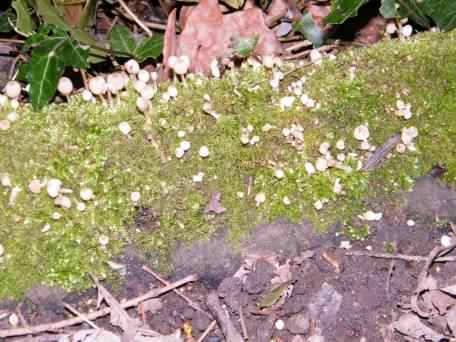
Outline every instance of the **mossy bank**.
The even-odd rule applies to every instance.
[[[275,90],[270,85],[271,71],[260,67],[246,66],[235,72],[228,71],[220,81],[192,77],[177,85],[178,96],[165,102],[161,95],[168,85],[162,85],[145,116],[135,109],[135,95],[132,91],[111,109],[101,104],[86,103],[78,96],[72,97],[68,104],[54,104],[39,113],[33,113],[27,105],[17,110],[18,116],[8,129],[0,131],[0,174],[4,183],[0,188],[0,243],[4,249],[0,262],[0,298],[17,297],[37,282],[81,290],[90,284],[87,272],[107,277],[113,272],[106,262],[115,259],[125,246],[132,244],[145,253],[147,261],[154,267],[166,268],[168,255],[176,243],[206,238],[221,227],[228,227],[234,245],[256,224],[280,217],[295,221],[307,219],[322,231],[334,222],[343,223],[350,238],[365,238],[365,226],[354,227],[350,218],[368,209],[366,199],[379,195],[409,188],[415,177],[425,174],[435,164],[444,164],[448,171],[445,176],[446,184],[455,185],[456,178],[456,33],[440,34],[433,33],[405,42],[392,41],[339,55],[334,61],[325,60],[321,66],[312,66],[287,74]],[[369,145],[378,146],[405,127],[417,127],[418,133],[413,144],[402,153],[396,151],[380,168],[372,172],[362,172],[356,168],[369,156],[352,133],[360,124],[369,127]],[[60,179],[72,206],[66,210],[57,206],[44,189],[39,193],[31,193],[29,183],[35,179],[42,183],[53,178]],[[305,165],[323,157],[319,147],[324,141],[330,144],[329,151],[339,166],[310,174]],[[220,193],[220,215],[205,209],[213,193]],[[411,119],[397,116],[397,100],[410,105]],[[134,218],[145,211],[153,217],[153,224],[138,224]],[[92,188],[95,198],[85,202],[78,196],[82,188]],[[128,122],[132,129],[126,136],[118,127],[121,122]],[[188,141],[185,152],[179,159],[175,153],[183,141]],[[2,120],[12,111],[7,105],[0,113]],[[208,155],[198,153],[203,146],[207,147]]]

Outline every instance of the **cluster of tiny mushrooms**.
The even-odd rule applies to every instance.
[[[106,75],[101,75],[90,78],[86,88],[78,91],[84,101],[95,102],[98,97],[103,104],[113,106],[113,97],[120,101],[119,97],[125,94],[126,87],[130,82],[139,95],[136,101],[136,108],[143,113],[151,109],[151,101],[158,92],[158,73],[154,71],[150,72],[141,68],[137,61],[130,59],[123,66],[123,70]],[[96,196],[91,188],[82,188],[79,193],[79,198],[72,200],[69,196],[74,190],[64,188],[60,179],[47,179],[43,180],[33,179],[28,186],[28,190],[35,195],[45,188],[49,197],[53,199],[56,206],[65,209],[70,209],[75,202],[77,210],[84,211],[88,202],[92,201]],[[358,159],[358,153],[344,153],[346,146],[344,139],[340,139],[335,143],[336,157],[331,154],[331,144],[326,141],[321,143],[319,147],[320,156],[314,163],[307,161],[304,166],[309,176],[318,172],[323,173],[330,168],[339,168],[351,173],[351,167],[343,163],[347,159],[357,160],[357,170],[362,168],[362,160]],[[19,106],[18,99],[23,89],[19,82],[12,80],[7,83],[4,89],[4,95],[0,95],[0,108],[5,108],[8,104],[12,111],[7,114],[6,119],[0,121],[0,130],[8,130],[13,122],[18,119],[17,110]],[[290,108],[299,100],[307,109],[318,109],[320,104],[303,92],[303,86],[306,80],[303,76],[302,78],[288,86],[288,94],[280,99],[277,104],[283,110]],[[248,65],[255,69],[263,67],[271,71],[270,86],[278,92],[280,83],[284,76],[282,71],[283,61],[277,57],[265,56],[260,61],[248,58]],[[299,150],[303,149],[304,139],[304,129],[298,124],[292,124],[291,127],[284,127],[281,132],[286,142]],[[185,77],[190,65],[190,59],[186,56],[171,56],[168,61],[168,66],[174,73],[174,82],[178,77],[185,85]],[[401,142],[395,147],[398,153],[415,150],[414,140],[418,134],[417,127],[403,127],[401,134]],[[353,129],[353,136],[360,144],[358,149],[371,153],[377,148],[369,143],[370,136],[368,122]],[[13,185],[8,174],[0,174],[0,184],[6,188],[10,188],[9,206],[14,206],[17,195],[23,189]],[[240,143],[245,146],[257,144],[261,139],[258,135],[251,136],[254,130],[253,126],[249,125],[241,130]],[[398,94],[395,114],[407,121],[412,116],[411,105],[403,102]],[[57,88],[60,94],[67,97],[74,93],[73,83],[68,77],[61,77]],[[168,102],[178,96],[178,90],[172,81],[166,91],[161,94],[161,102]],[[217,120],[221,115],[212,109],[210,96],[205,93],[202,111]],[[191,147],[190,141],[183,140],[175,151],[175,157],[181,159]],[[319,65],[325,56],[315,48],[310,54],[311,63]],[[368,211],[359,218],[367,221],[380,220],[383,214]],[[211,62],[211,76],[218,79],[221,75],[217,61]],[[122,134],[127,135],[132,131],[128,122],[122,122],[117,126]],[[343,185],[338,177],[334,183],[333,190],[336,194],[344,194]],[[255,195],[256,206],[262,205],[266,200],[266,193],[260,192]],[[322,197],[314,203],[315,210],[321,210],[329,200]],[[130,200],[134,203],[139,203],[142,194],[134,190],[130,195]],[[280,180],[287,176],[282,168],[276,168],[273,176]],[[198,153],[201,158],[209,157],[209,150],[207,146],[201,146]],[[204,172],[200,172],[192,177],[194,183],[203,182]],[[110,239],[103,234],[99,239],[100,246],[106,246]],[[261,130],[267,132],[275,127],[267,123]],[[52,220],[58,220],[62,215],[58,212],[53,212]],[[283,199],[284,206],[292,203],[290,199],[286,195]],[[186,135],[185,131],[178,131],[178,137],[183,139]],[[356,77],[356,66],[350,70],[352,78]],[[344,241],[341,247],[350,248],[349,242]],[[45,232],[51,228],[47,223],[41,231]],[[0,243],[0,258],[4,253],[4,248]],[[327,54],[328,59],[335,59],[335,55]],[[240,199],[245,195],[239,191],[237,195]],[[410,29],[405,25],[405,31]]]

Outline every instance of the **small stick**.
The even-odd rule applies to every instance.
[[[136,23],[139,26],[144,30],[149,37],[152,37],[153,35],[152,31],[136,16],[126,4],[123,0],[117,0],[117,1],[125,11]]]
[[[428,257],[424,256],[417,256],[400,254],[380,253],[371,252],[357,251],[347,251],[344,255],[351,256],[366,256],[375,258],[388,259],[397,259],[407,261],[423,262],[428,260]],[[456,262],[456,257],[447,256],[449,257],[439,257],[434,260],[434,262]]]
[[[244,342],[244,340],[240,334],[236,329],[227,312],[223,308],[221,304],[217,292],[211,292],[207,298],[207,304],[209,308],[216,318],[216,320],[221,329],[224,336],[225,336],[226,342]]]
[[[198,339],[197,342],[202,342],[212,330],[215,326],[216,325],[216,321],[215,320],[211,322],[211,323],[206,329],[203,333]]]
[[[84,320],[84,322],[85,322],[93,328],[95,329],[99,329],[99,327],[94,323],[86,318],[84,314],[79,312],[78,310],[69,304],[65,303],[64,306],[64,307],[72,313]]]
[[[298,50],[305,47],[311,46],[312,44],[310,41],[306,40],[304,40],[286,48],[285,51],[291,53],[294,51]]]
[[[371,171],[377,168],[385,158],[395,147],[401,140],[401,133],[396,133],[387,139],[387,141],[376,150],[362,167],[360,171]]]
[[[239,314],[240,318],[241,330],[243,337],[247,342],[248,339],[248,334],[245,322],[242,306],[240,304],[239,307]]]
[[[206,315],[207,317],[212,318],[210,314],[205,311],[189,298],[182,293],[180,292],[176,289],[173,290],[174,294],[175,293],[187,302],[189,306],[190,306],[196,310]],[[168,282],[155,272],[151,270],[151,269],[144,265],[142,269],[153,276],[162,283],[167,286],[171,283]]]
[[[20,328],[0,330],[0,338],[2,338],[32,334],[37,334],[46,331],[56,331],[66,327],[75,325],[84,322],[84,319],[78,317],[73,318],[56,322],[34,326],[27,328]],[[196,275],[191,275],[167,286],[157,289],[153,289],[145,294],[134,298],[120,304],[124,309],[136,306],[140,303],[151,298],[157,297],[181,286],[189,282],[193,282],[198,279]],[[87,314],[85,315],[87,320],[93,320],[107,315],[111,313],[111,308],[107,307]]]
[[[166,24],[159,23],[150,21],[142,21],[142,22],[146,27],[157,30],[164,31],[166,30]],[[131,21],[135,21],[133,18],[126,13],[123,12],[119,10],[114,11],[119,15]]]

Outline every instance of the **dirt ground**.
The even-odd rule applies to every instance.
[[[377,199],[370,202],[372,209],[383,213],[383,218],[370,224],[370,237],[364,241],[351,242],[351,249],[341,248],[347,238],[340,233],[340,227],[336,225],[327,234],[317,235],[308,223],[292,224],[280,221],[255,227],[247,241],[237,250],[231,249],[222,232],[210,241],[200,242],[176,250],[174,257],[175,273],[169,281],[194,273],[199,276],[199,280],[178,290],[192,300],[202,310],[196,310],[173,291],[161,297],[160,305],[149,310],[129,310],[130,315],[141,318],[153,329],[163,334],[170,334],[178,329],[186,328],[186,334],[197,339],[214,320],[206,299],[209,293],[216,291],[237,331],[248,341],[345,341],[407,341],[399,333],[389,334],[388,326],[402,314],[414,291],[424,263],[371,257],[366,255],[346,255],[351,252],[378,253],[392,252],[396,254],[427,256],[434,246],[439,245],[443,235],[453,236],[451,222],[456,220],[456,192],[444,186],[437,178],[426,176],[418,180],[412,192],[396,195],[388,199]],[[29,325],[48,323],[71,317],[63,303],[73,305],[80,313],[95,310],[97,294],[95,289],[79,294],[67,294],[61,290],[41,286],[30,290],[23,302],[2,302],[0,312],[16,312]],[[117,299],[131,298],[145,293],[153,286],[163,286],[156,278],[142,269],[145,262],[134,250],[128,250],[117,262],[127,267],[121,287],[108,288]],[[456,262],[436,263],[430,271],[439,282],[450,282],[456,275]],[[216,326],[204,340],[209,342],[224,341],[222,331]],[[97,326],[113,329],[108,317],[96,321]],[[0,321],[0,329],[11,328],[5,315]],[[33,341],[22,336],[4,340],[13,341]],[[139,224],[146,224],[147,215],[142,215]],[[69,329],[80,329],[84,327],[76,326]]]

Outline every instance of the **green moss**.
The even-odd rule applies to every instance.
[[[456,33],[443,34],[424,34],[418,39],[405,42],[385,42],[368,49],[358,50],[341,55],[334,61],[292,73],[282,82],[280,91],[274,91],[269,85],[270,72],[244,67],[238,72],[228,72],[223,80],[208,80],[192,77],[177,86],[180,95],[174,100],[165,103],[159,99],[168,86],[163,84],[148,113],[140,116],[134,108],[135,95],[131,91],[122,105],[112,110],[98,104],[84,104],[79,97],[72,98],[69,104],[50,106],[42,112],[34,113],[27,106],[19,110],[19,120],[7,131],[0,131],[0,174],[9,174],[14,185],[22,189],[13,206],[9,206],[10,188],[0,187],[0,242],[6,249],[0,264],[0,297],[17,297],[36,282],[57,285],[70,289],[82,289],[89,285],[88,272],[109,276],[106,261],[114,259],[126,245],[133,244],[143,250],[148,261],[156,267],[167,269],[169,254],[177,243],[207,238],[222,226],[228,227],[233,243],[239,242],[255,224],[283,217],[296,222],[308,218],[320,232],[336,221],[344,224],[347,235],[354,239],[367,238],[369,231],[364,227],[355,227],[351,219],[366,209],[367,199],[412,187],[414,178],[427,172],[434,163],[445,164],[448,170],[445,180],[449,185],[456,185],[456,104],[453,100],[456,92]],[[334,156],[339,152],[333,147],[338,139],[345,139],[345,154],[352,151],[364,156],[353,136],[354,127],[365,123],[369,125],[371,143],[378,146],[404,126],[417,126],[419,133],[416,142],[417,151],[397,154],[371,173],[356,171],[357,160],[348,157],[343,165],[352,167],[352,173],[335,168],[309,176],[304,165],[321,157],[317,147],[326,140],[331,143],[331,152]],[[33,178],[42,179],[58,178],[71,191],[72,208],[65,210],[56,207],[46,193],[31,194],[26,187]],[[281,98],[289,94],[286,87],[305,76],[303,91],[320,104],[310,111],[297,99],[291,108],[283,111],[279,105]],[[138,207],[151,208],[157,213],[160,225],[150,229],[136,226],[134,220]],[[304,130],[304,144],[301,151],[292,146],[282,134],[282,129],[299,124]],[[204,209],[213,192],[221,193],[221,204],[227,211],[220,215],[206,214]],[[407,121],[394,115],[398,93],[403,101],[412,105],[413,117]],[[91,187],[95,193],[95,200],[86,203],[86,211],[75,210],[82,187]],[[213,109],[222,116],[217,121],[203,111],[205,93],[210,96]],[[259,136],[258,143],[242,145],[239,137],[248,125],[253,129],[249,137]],[[182,159],[175,158],[175,150],[183,140],[191,141],[191,148]],[[127,120],[133,129],[129,137],[122,135],[116,125]],[[200,146],[208,146],[210,153],[208,159],[198,156]],[[141,192],[141,201],[135,204],[129,199],[132,191]],[[337,194],[332,190],[337,179],[343,185],[344,194]],[[254,196],[262,191],[267,200],[258,206]],[[203,183],[194,183],[191,176],[204,172]],[[103,236],[109,237],[108,245],[102,248],[98,240]],[[286,177],[276,178],[275,169],[283,170]],[[318,211],[313,205],[320,200],[326,204]],[[61,214],[60,220],[51,219],[54,212]],[[356,67],[355,78],[351,77],[350,67]],[[178,138],[178,131],[186,131],[186,137]],[[6,107],[0,115],[0,120],[10,110]],[[273,128],[266,132],[262,128],[268,124]],[[48,223],[50,230],[43,230]]]

